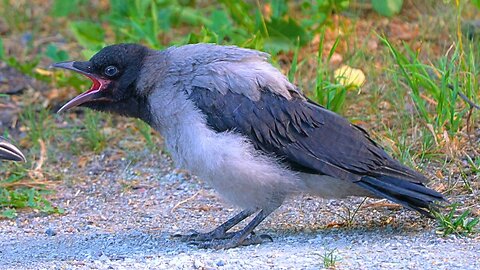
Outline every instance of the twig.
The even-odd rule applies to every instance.
[[[43,140],[39,139],[40,151],[40,157],[38,163],[37,161],[37,166],[35,167],[35,171],[40,171],[43,166],[44,162],[46,158],[47,154],[46,146]]]
[[[198,191],[195,194],[188,198],[179,202],[172,208],[170,212],[173,213],[177,208],[193,199],[200,194],[203,190],[202,189]]]
[[[40,156],[38,161],[34,169],[29,171],[28,174],[31,179],[37,179],[35,180],[45,179],[44,175],[42,171],[42,168],[47,156],[47,153],[46,146],[43,140],[39,139],[38,141],[40,146]]]

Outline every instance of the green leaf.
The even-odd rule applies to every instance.
[[[255,28],[255,23],[251,16],[249,12],[251,7],[248,2],[242,1],[218,0],[225,8],[229,13],[234,22],[235,22],[240,26],[253,33]]]
[[[466,227],[470,229],[474,229],[475,226],[480,223],[480,219],[476,218],[475,218],[471,220],[466,224]]]
[[[78,5],[83,1],[75,0],[66,1],[64,0],[55,0],[53,4],[52,11],[52,15],[56,17],[64,17],[77,12],[78,10]]]
[[[272,18],[272,20],[266,22],[266,26],[268,33],[266,39],[270,45],[269,46],[278,50],[282,50],[286,51],[295,49],[297,41],[299,42],[300,46],[302,46],[309,42],[311,37],[310,36],[305,29],[300,26],[296,21],[290,18],[288,20],[282,19]]]
[[[101,49],[104,45],[105,32],[102,27],[98,24],[86,21],[76,21],[78,22],[73,22],[69,24],[69,28],[79,43],[84,47],[88,49],[95,50]]]
[[[272,17],[275,18],[280,18],[287,14],[288,10],[288,2],[285,0],[271,0]]]
[[[58,49],[58,47],[53,44],[49,44],[46,49],[45,54],[45,55],[51,59],[56,62],[64,61],[68,60],[69,57],[67,52],[63,50]]]
[[[15,209],[8,208],[4,210],[3,210],[0,215],[1,216],[5,217],[6,218],[12,219],[16,217],[17,215],[17,213]]]
[[[283,38],[271,37],[267,38],[264,38],[263,50],[271,54],[271,55],[275,55],[282,51],[286,52],[290,51],[294,49],[294,45],[290,41]]]
[[[480,0],[472,0],[473,5],[475,5],[479,10],[480,8]]]
[[[401,11],[403,4],[403,0],[373,0],[371,1],[373,9],[381,15],[389,17],[399,13]]]

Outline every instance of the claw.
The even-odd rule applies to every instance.
[[[269,242],[273,242],[273,238],[269,235],[267,234],[263,234],[259,236],[261,237],[259,238],[261,238],[266,241],[268,240]]]
[[[171,235],[172,238],[176,238],[182,242],[188,242],[195,241],[198,236],[202,234],[194,230],[189,230],[187,234],[176,233],[176,234]]]

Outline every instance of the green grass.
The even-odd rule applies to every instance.
[[[420,59],[418,53],[412,50],[409,45],[404,44],[404,53],[391,44],[387,38],[380,37],[381,41],[389,48],[390,52],[398,67],[399,73],[394,78],[405,81],[410,90],[410,96],[420,117],[426,125],[431,125],[434,129],[436,133],[441,133],[446,130],[451,136],[455,136],[465,124],[465,117],[470,108],[460,97],[458,93],[462,93],[468,97],[476,97],[471,93],[475,93],[479,83],[475,80],[477,73],[475,69],[476,62],[473,53],[468,56],[466,65],[462,65],[462,57],[458,47],[455,48],[451,54],[441,58],[435,65],[423,63]]]
[[[100,118],[101,114],[93,111],[87,110],[85,113],[85,117],[83,123],[85,128],[81,135],[85,139],[87,147],[92,151],[96,153],[102,152],[105,148],[107,144],[107,138],[100,127],[105,123],[102,123]]]
[[[329,269],[334,269],[337,265],[340,260],[341,262],[341,257],[335,254],[337,250],[338,249],[333,249],[331,250],[325,250],[324,255],[321,256],[323,263],[322,263],[324,268]]]
[[[55,133],[53,118],[51,114],[48,110],[44,108],[40,108],[36,106],[27,106],[23,111],[20,116],[20,120],[24,123],[27,128],[26,132],[27,136],[27,141],[30,146],[32,145],[36,148],[38,148],[40,144],[40,140],[47,144]]]
[[[357,216],[358,212],[362,206],[363,206],[367,199],[367,197],[365,197],[358,205],[358,206],[353,209],[353,208],[348,207],[344,207],[344,213],[346,214],[339,214],[340,218],[342,219],[345,226],[347,227],[351,227],[353,226],[355,221],[355,217]]]
[[[447,236],[453,234],[464,236],[479,232],[478,227],[480,220],[478,217],[471,217],[471,211],[468,209],[459,214],[457,212],[458,204],[454,204],[450,206],[449,205],[450,211],[446,213],[434,213],[437,220],[437,232],[443,236]]]
[[[9,218],[13,218],[17,217],[17,210],[20,209],[28,208],[36,210],[42,213],[53,214],[62,214],[64,210],[53,205],[45,196],[53,193],[49,190],[44,190],[36,188],[17,188],[15,189],[0,187],[0,217]]]
[[[325,27],[321,33],[319,46],[317,52],[317,69],[313,96],[314,100],[323,105],[328,109],[337,112],[341,112],[344,106],[348,87],[337,82],[333,78],[332,71],[327,67],[339,43],[340,39],[339,37],[336,39],[326,58],[323,57],[325,34]]]
[[[17,215],[17,209],[29,208],[44,213],[52,214],[55,213],[63,213],[64,210],[53,205],[46,197],[54,192],[48,188],[46,182],[38,181],[30,181],[29,176],[30,171],[25,164],[13,163],[3,164],[0,168],[1,171],[8,170],[9,173],[7,177],[0,180],[0,217],[9,218],[15,218]]]
[[[136,120],[135,122],[138,129],[138,130],[143,137],[146,143],[148,148],[152,151],[156,150],[157,146],[152,137],[152,129],[149,125],[144,122],[140,120]]]

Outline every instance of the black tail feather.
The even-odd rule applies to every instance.
[[[385,198],[400,204],[409,209],[417,211],[429,217],[433,217],[431,210],[435,210],[439,207],[435,202],[445,201],[444,196],[440,193],[426,187],[422,184],[413,182],[390,176],[383,176],[366,176],[362,178],[356,183],[374,194]]]

